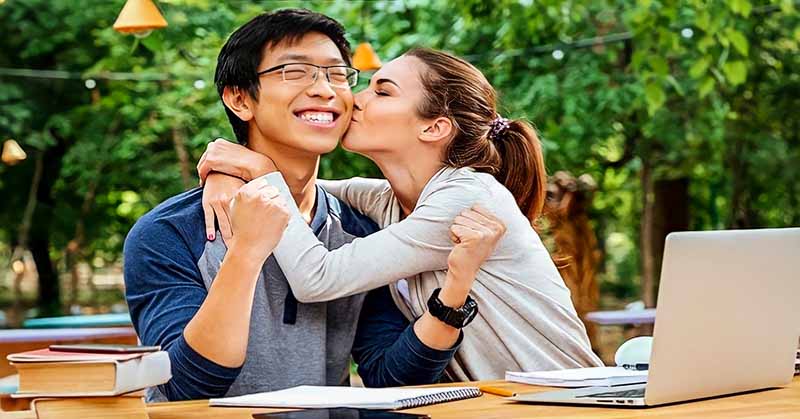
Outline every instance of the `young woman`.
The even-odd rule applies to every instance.
[[[198,167],[202,179],[213,171],[237,176],[270,173],[259,181],[275,186],[287,199],[291,219],[274,254],[298,299],[305,302],[330,300],[390,284],[395,303],[410,320],[426,314],[429,300],[438,288],[444,288],[438,299],[447,306],[455,309],[465,304],[467,292],[477,303],[480,312],[464,335],[461,347],[447,371],[452,380],[498,379],[508,370],[528,371],[603,365],[591,349],[585,330],[570,300],[570,294],[532,224],[542,211],[546,192],[546,175],[540,143],[534,130],[527,122],[503,119],[497,112],[496,93],[480,71],[465,61],[447,53],[428,49],[415,49],[390,62],[373,75],[369,87],[356,95],[351,125],[342,142],[344,148],[373,159],[387,180],[357,178],[341,181],[319,181],[325,189],[377,222],[383,230],[331,251],[321,245],[295,207],[282,176],[269,160],[238,145],[218,141],[205,153]],[[460,229],[482,229],[489,218],[478,214],[494,214],[507,228],[492,254],[472,272],[457,272],[448,264]],[[234,195],[229,184],[211,178],[205,192],[211,201]],[[453,277],[475,277],[470,290],[457,290]],[[216,212],[218,217],[228,217],[225,210]],[[485,210],[469,211],[477,205]]]

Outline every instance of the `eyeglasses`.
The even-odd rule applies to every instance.
[[[328,66],[320,66],[308,63],[287,63],[264,70],[257,73],[258,76],[277,71],[281,71],[282,75],[282,80],[293,84],[307,86],[315,83],[320,70],[324,70],[327,81],[331,86],[339,88],[351,88],[357,85],[359,70],[344,65]]]

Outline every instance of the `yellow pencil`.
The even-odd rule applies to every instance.
[[[489,386],[480,386],[479,389],[483,392],[500,396],[507,397],[512,397],[516,395],[516,393],[509,390],[497,387]]]

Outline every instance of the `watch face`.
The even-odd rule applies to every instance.
[[[472,298],[468,297],[464,305],[457,309],[445,306],[438,298],[440,289],[435,289],[428,301],[428,307],[430,314],[447,324],[455,328],[462,328],[469,324],[474,319],[478,312],[478,305]]]
[[[471,300],[461,309],[466,311],[466,317],[462,323],[462,327],[466,326],[474,320],[478,313],[478,308],[477,303],[473,300]]]

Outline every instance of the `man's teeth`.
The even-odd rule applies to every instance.
[[[334,117],[333,113],[329,112],[303,112],[300,116],[300,118],[307,121],[325,123],[329,123],[333,121]]]

